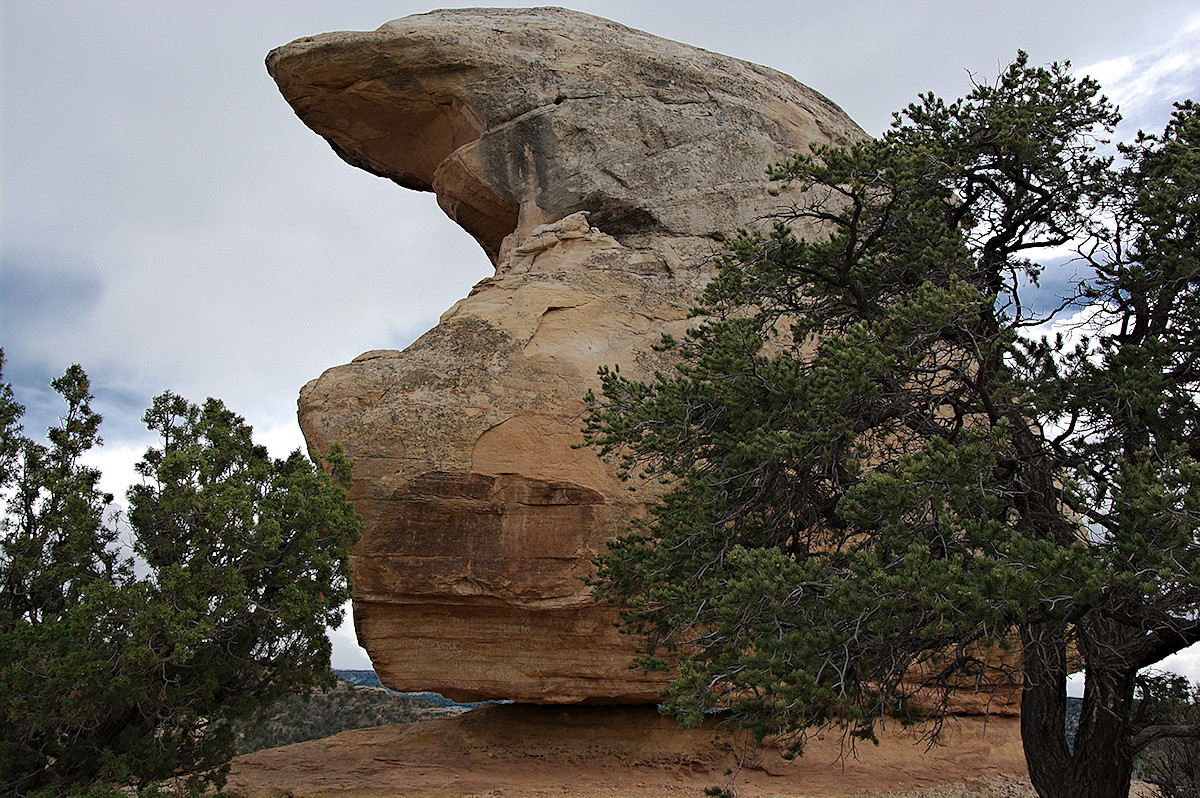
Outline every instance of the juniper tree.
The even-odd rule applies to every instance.
[[[663,340],[680,354],[678,370],[641,383],[602,369],[602,396],[591,396],[585,436],[632,478],[665,480],[669,489],[644,520],[597,559],[596,594],[625,604],[625,629],[645,637],[641,666],[673,669],[663,706],[687,724],[718,708],[760,739],[779,736],[798,754],[809,729],[840,723],[852,738],[871,738],[880,719],[930,720],[934,736],[954,689],[1020,690],[1023,740],[1033,784],[1044,798],[1126,796],[1134,753],[1162,735],[1198,732],[1133,712],[1137,673],[1200,639],[1200,439],[1197,435],[1200,338],[1200,176],[1200,107],[1182,103],[1164,132],[1124,147],[1121,166],[1096,148],[1120,119],[1093,79],[1072,77],[1067,63],[1031,68],[1024,53],[994,81],[949,104],[929,93],[903,111],[885,136],[843,148],[819,146],[774,167],[770,174],[798,198],[767,232],[740,232],[697,304],[697,326],[681,341]],[[1071,291],[1049,303],[1035,291],[1042,269],[1033,256],[1074,246],[1079,277]],[[1072,751],[1063,736],[1067,676],[1078,669],[1086,675],[1082,720]],[[800,241],[790,227],[797,220],[822,225],[823,235]],[[1050,322],[1075,326],[1067,337],[1044,334]]]
[[[258,719],[280,696],[333,685],[326,626],[339,624],[348,594],[348,547],[357,537],[360,521],[346,496],[351,464],[335,449],[321,471],[298,452],[281,461],[253,442],[251,427],[215,399],[198,407],[169,392],[155,399],[143,420],[161,439],[136,466],[142,481],[130,489],[128,523],[139,564],[118,545],[118,520],[107,511],[112,498],[98,491],[99,472],[83,463],[82,456],[101,441],[86,374],[75,365],[54,385],[66,401],[67,411],[45,445],[24,436],[18,423],[22,412],[8,384],[0,387],[0,483],[6,504],[0,538],[0,795],[62,794],[97,783],[145,786],[170,778],[196,789],[222,781],[234,751],[236,722]]]

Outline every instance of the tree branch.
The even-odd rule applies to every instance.
[[[1162,724],[1146,727],[1133,736],[1129,742],[1133,753],[1137,753],[1156,740],[1167,738],[1200,738],[1200,725],[1179,725]]]

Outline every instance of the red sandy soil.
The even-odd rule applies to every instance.
[[[235,761],[227,790],[242,798],[384,798],[399,796],[428,798],[581,796],[585,798],[701,796],[707,786],[733,786],[740,798],[767,796],[822,798],[895,794],[941,796],[1030,796],[1016,718],[961,717],[947,721],[942,744],[929,750],[914,733],[887,729],[877,746],[860,742],[856,756],[842,756],[841,737],[835,732],[810,739],[802,758],[788,763],[772,752],[763,757],[745,749],[737,737],[711,728],[679,732],[673,720],[659,716],[653,707],[512,705],[487,705],[455,717],[345,732],[328,738],[244,755]]]

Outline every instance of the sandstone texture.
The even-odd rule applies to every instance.
[[[698,796],[708,787],[730,785],[742,797],[797,796],[836,798],[1035,798],[1027,780],[1018,719],[963,717],[946,726],[945,744],[927,749],[918,732],[907,732],[890,726],[879,733],[879,745],[859,744],[856,753],[844,748],[836,730],[810,737],[803,756],[787,763],[773,749],[757,750],[740,738],[712,727],[680,731],[672,720],[658,715],[653,707],[489,705],[452,718],[345,732],[325,739],[245,755],[235,759],[227,790],[240,798],[374,798],[403,795],[412,798],[572,796],[583,798]]]
[[[339,440],[356,462],[354,495],[367,527],[354,555],[355,619],[359,637],[384,684],[399,690],[436,690],[458,700],[504,698],[537,702],[653,702],[661,681],[629,669],[635,642],[615,632],[613,609],[596,606],[583,581],[593,559],[655,495],[652,486],[631,490],[592,451],[576,449],[582,400],[600,366],[617,364],[634,377],[671,367],[652,347],[664,332],[679,335],[725,235],[773,211],[781,200],[768,194],[765,167],[814,142],[848,143],[865,134],[832,102],[779,72],[639,32],[580,12],[547,8],[440,11],[393,21],[372,32],[332,33],[299,40],[270,53],[267,67],[300,118],[348,162],[412,189],[433,191],[440,206],[478,241],[497,269],[406,351],[371,351],[305,385],[298,402],[301,427],[314,453]]]
[[[295,41],[268,56],[268,69],[299,116],[350,163],[414,189],[435,192],[442,208],[479,241],[501,274],[508,272],[509,251],[527,241],[534,229],[580,211],[591,212],[590,223],[627,247],[649,248],[674,267],[672,238],[717,240],[775,205],[764,191],[764,167],[812,141],[845,143],[864,134],[838,107],[819,94],[776,71],[642,33],[596,17],[558,8],[448,10],[396,20],[373,32],[332,33]],[[533,258],[520,258],[510,266],[529,266]]]
[[[666,333],[681,337],[696,293],[710,276],[724,237],[740,226],[753,226],[789,198],[769,195],[765,167],[817,143],[847,144],[865,135],[835,104],[784,74],[571,11],[545,8],[440,11],[389,22],[374,32],[331,33],[299,40],[270,53],[267,67],[296,113],[346,161],[411,189],[435,192],[439,206],[477,240],[496,269],[406,351],[371,351],[305,385],[299,400],[299,421],[313,453],[338,440],[356,462],[354,495],[366,527],[353,557],[355,627],[383,683],[396,690],[435,690],[457,700],[507,699],[546,703],[654,702],[662,679],[629,669],[636,642],[616,632],[614,608],[596,605],[583,581],[596,554],[657,496],[654,485],[627,485],[589,449],[577,449],[583,400],[600,366],[619,364],[624,373],[643,378],[672,364],[652,347]],[[1015,711],[1014,695],[963,690],[957,709]]]

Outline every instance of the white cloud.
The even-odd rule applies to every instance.
[[[1200,644],[1196,644],[1166,658],[1156,665],[1156,669],[1182,674],[1194,682],[1200,682]]]
[[[1200,88],[1200,12],[1188,18],[1175,34],[1138,51],[1122,54],[1079,68],[1077,72],[1092,76],[1101,83],[1105,94],[1119,106],[1127,122],[1122,128],[1120,138],[1130,141],[1139,127],[1154,132],[1162,129],[1173,102],[1198,96]]]
[[[126,494],[130,486],[141,481],[135,470],[135,466],[144,454],[149,441],[144,445],[125,443],[114,445],[104,445],[91,450],[82,457],[83,462],[90,467],[96,468],[101,472],[100,489],[113,495],[115,503],[123,507],[126,505]]]
[[[343,669],[367,670],[373,667],[368,653],[358,643],[354,629],[352,601],[345,604],[345,619],[342,625],[336,629],[328,632],[333,648],[331,659],[332,668]]]

